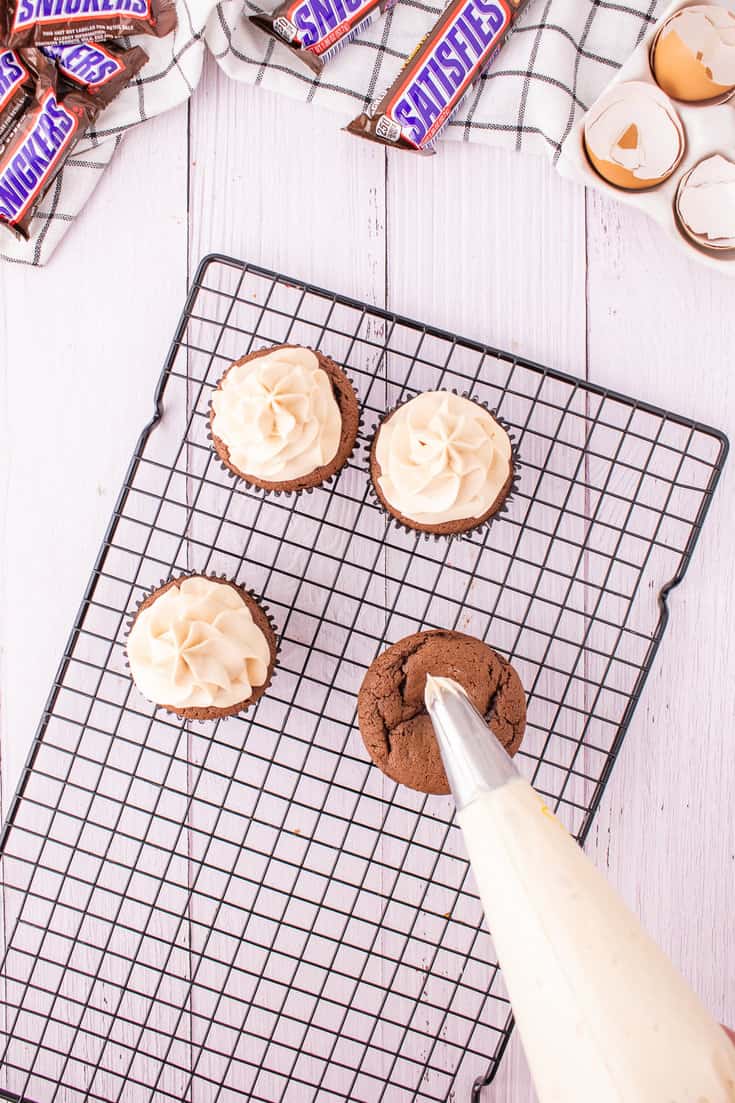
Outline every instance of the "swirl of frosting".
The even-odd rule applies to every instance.
[[[433,525],[485,516],[501,494],[512,472],[511,443],[507,433],[484,408],[474,401],[447,392],[435,391],[421,394],[398,408],[381,426],[376,443],[375,458],[380,468],[379,486],[386,501],[394,511],[419,524]]]
[[[255,623],[251,612],[240,593],[230,584],[195,575],[176,583],[158,596],[136,616],[127,641],[127,651],[132,677],[142,694],[157,704],[180,710],[195,707],[226,708],[247,700],[267,679],[271,656],[269,644],[263,632]]]
[[[300,347],[276,348],[270,353],[233,364],[227,371],[212,398],[212,433],[227,446],[231,463],[243,474],[269,482],[284,482],[300,478],[331,462],[337,454],[341,438],[342,420],[329,377],[313,351]]]

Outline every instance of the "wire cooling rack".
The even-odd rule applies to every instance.
[[[456,627],[487,640],[512,659],[529,694],[528,730],[517,761],[574,833],[584,839],[667,621],[666,595],[685,573],[726,454],[727,440],[709,428],[498,351],[222,256],[201,264],[158,387],[155,417],[140,439],[49,699],[2,838],[6,944],[2,973],[0,1095],[40,1103],[103,1101],[390,1103],[476,1099],[494,1074],[511,1030],[509,1004],[448,800],[398,788],[367,761],[355,723],[356,692],[367,667],[386,645],[422,627]],[[460,541],[429,541],[391,527],[369,494],[364,450],[330,487],[283,498],[248,490],[223,472],[207,440],[209,394],[229,362],[257,346],[286,341],[319,347],[345,366],[360,391],[366,434],[383,411],[411,391],[452,386],[485,400],[511,423],[524,463],[509,513],[485,532]],[[281,629],[282,653],[273,687],[248,717],[192,725],[155,710],[132,686],[124,662],[125,625],[145,590],[178,571],[224,572],[262,594]]]

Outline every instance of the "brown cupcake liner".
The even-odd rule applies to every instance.
[[[231,716],[243,714],[256,704],[266,693],[270,687],[278,667],[278,661],[281,650],[281,642],[276,622],[269,609],[261,597],[249,588],[241,585],[224,573],[183,570],[167,579],[162,578],[159,583],[143,591],[133,613],[126,622],[126,642],[124,648],[124,661],[132,682],[145,699],[155,706],[156,711],[161,710],[182,720],[204,724],[221,720]],[[155,595],[170,585],[191,577],[201,577],[229,584],[239,592],[248,596],[263,615],[271,631],[273,644],[272,661],[266,681],[261,686],[255,687],[255,692],[245,705],[241,703],[226,710],[217,711],[216,715],[207,716],[195,715],[210,710],[203,708],[196,708],[180,711],[169,706],[152,701],[139,690],[132,675],[127,650],[127,639],[135,621],[143,606]]]
[[[518,489],[522,465],[517,442],[513,434],[511,424],[485,401],[473,396],[469,391],[460,391],[456,388],[444,388],[449,393],[468,399],[485,409],[506,432],[510,440],[513,472],[508,490],[500,506],[488,517],[475,525],[454,533],[439,533],[418,529],[406,524],[388,510],[379,497],[375,489],[372,473],[372,451],[380,426],[401,407],[424,392],[417,391],[400,400],[387,410],[383,414],[373,427],[370,435],[365,442],[365,446],[368,470],[368,491],[372,502],[382,511],[394,528],[414,536],[428,539],[451,541],[466,539],[490,529],[494,521],[503,519],[501,515],[507,513],[510,505]]]
[[[211,397],[208,408],[206,437],[215,456],[218,465],[228,477],[236,483],[244,483],[251,492],[260,492],[263,496],[288,497],[292,495],[311,494],[316,490],[332,486],[338,477],[354,457],[359,450],[364,427],[363,410],[353,378],[337,360],[332,360],[348,381],[355,395],[358,411],[358,423],[354,441],[351,449],[340,466],[320,482],[312,486],[296,489],[267,488],[253,482],[244,475],[236,473],[222,458],[215,447],[211,424]],[[220,376],[213,390],[217,388],[221,380],[229,369],[229,366]],[[327,352],[321,354],[332,359]],[[272,348],[279,348],[285,346],[275,345]],[[306,346],[287,346],[291,347],[308,347]]]

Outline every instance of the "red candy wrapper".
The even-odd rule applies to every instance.
[[[19,53],[8,48],[0,48],[0,142],[4,130],[8,129],[32,98],[36,83],[36,72],[30,62]]]
[[[285,0],[270,14],[250,16],[251,22],[289,49],[316,73],[321,72],[326,62],[394,5],[395,0]]]
[[[397,148],[423,153],[433,153],[436,139],[473,83],[477,80],[492,61],[528,0],[450,0],[430,32],[409,57],[395,80],[383,97],[348,125],[347,130],[361,137]]]
[[[56,70],[52,63],[37,51],[29,51],[28,56],[38,63],[34,92],[19,114],[8,123],[8,107],[0,111],[0,221],[26,240],[30,235],[30,226],[38,206],[77,143],[97,115],[99,106],[86,91],[71,91],[62,96],[59,89]]]
[[[64,82],[71,87],[82,88],[92,95],[101,108],[106,107],[146,64],[148,56],[140,46],[125,48],[113,43],[88,43],[64,45],[42,46],[42,53],[54,61]]]
[[[161,38],[175,29],[177,22],[174,0],[0,0],[0,9],[6,7],[5,31],[8,45],[14,48],[99,41],[130,35],[146,34]]]

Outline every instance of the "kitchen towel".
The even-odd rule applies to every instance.
[[[320,76],[315,76],[292,54],[254,27],[245,15],[263,10],[268,0],[214,0],[177,0],[179,28],[167,38],[140,40],[151,59],[135,80],[97,120],[50,189],[34,221],[31,241],[19,241],[4,230],[0,252],[7,260],[35,265],[45,264],[80,212],[121,142],[126,130],[183,102],[196,90],[207,47],[229,77],[335,110],[335,127],[343,126],[390,84],[404,60],[431,26],[444,5],[433,0],[399,0],[393,9],[329,62]],[[532,0],[504,47],[480,81],[468,94],[439,140],[483,141],[511,149],[545,153],[555,160],[578,112],[585,110],[632,51],[666,0],[633,0],[629,3],[600,0]]]

